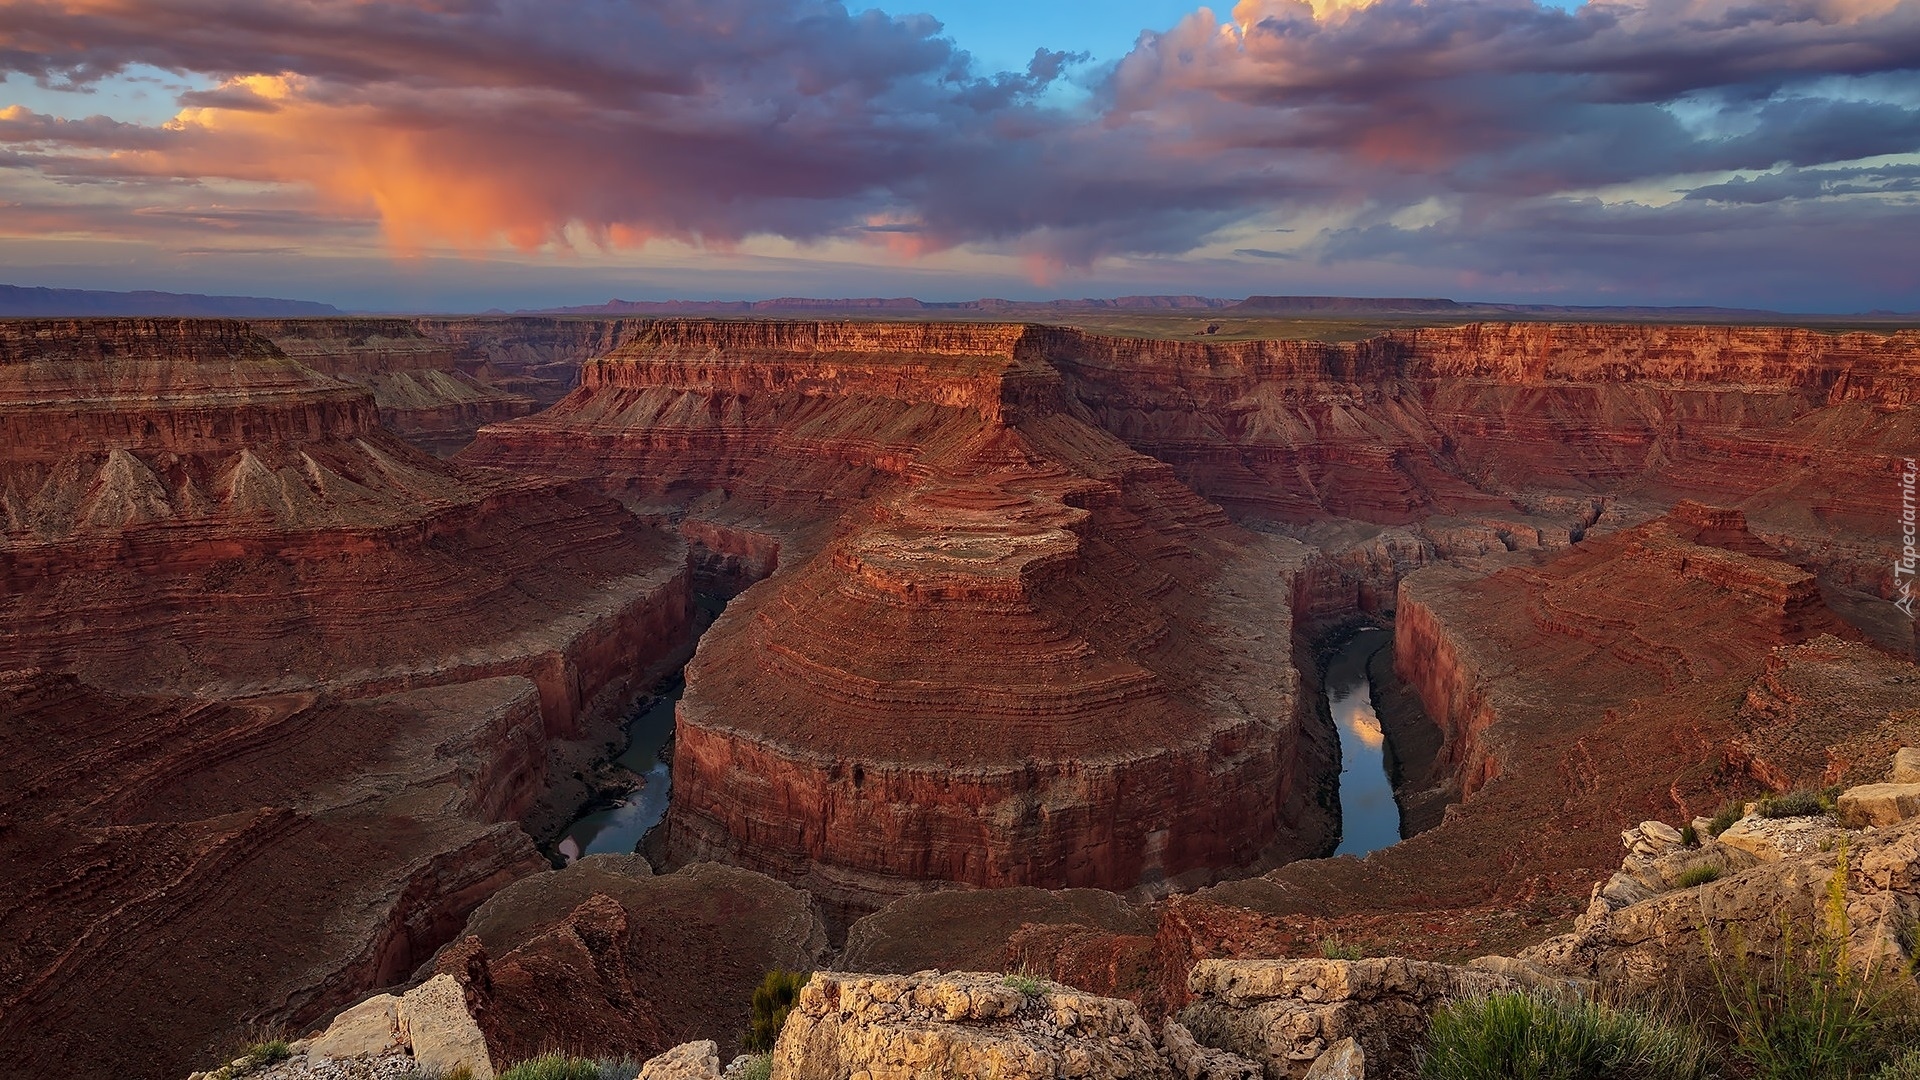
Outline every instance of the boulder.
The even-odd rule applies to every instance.
[[[1650,858],[1657,857],[1684,846],[1682,832],[1656,820],[1647,820],[1632,829],[1621,832],[1622,842],[1629,854]]]
[[[1756,816],[1748,816],[1736,822],[1718,837],[1720,844],[1747,853],[1761,862],[1778,862],[1829,849],[1842,833],[1827,816],[1770,819]]]
[[[1920,815],[1920,783],[1886,783],[1857,786],[1846,791],[1838,799],[1838,812],[1843,824],[1855,828],[1870,826],[1885,828]]]
[[[463,1066],[470,1070],[475,1080],[492,1080],[495,1074],[484,1035],[467,1008],[464,991],[451,975],[440,974],[406,993],[397,1008],[399,1024],[412,1048],[414,1059],[424,1068],[447,1073]]]
[[[1173,1019],[1167,1019],[1162,1030],[1162,1048],[1177,1080],[1263,1080],[1263,1071],[1260,1065],[1232,1053],[1200,1045],[1185,1026]]]
[[[1517,980],[1492,972],[1394,957],[1359,960],[1201,960],[1188,975],[1193,1001],[1178,1017],[1200,1041],[1261,1063],[1272,1080],[1302,1080],[1328,1050],[1350,1037],[1360,1046],[1376,1080],[1413,1080],[1417,1075],[1417,1056],[1433,1011],[1449,1000],[1520,988]]]
[[[314,1039],[309,1047],[311,1056],[327,1058],[353,1058],[382,1055],[405,1047],[399,1020],[399,1008],[402,999],[391,994],[380,994],[349,1008],[338,1015],[320,1036]]]
[[[902,977],[818,971],[802,992],[773,1051],[773,1080],[902,1080],[931,1078],[994,1077],[1003,1080],[1054,1080],[1058,1078],[1172,1080],[1174,1075],[1156,1046],[1150,1029],[1133,1003],[1081,993],[1056,983],[1029,985],[999,974],[925,972]]]
[[[722,1074],[719,1061],[717,1043],[711,1039],[680,1044],[646,1061],[636,1080],[720,1080]]]
[[[1892,784],[1909,784],[1920,783],[1920,747],[1904,747],[1896,752],[1888,777],[1888,782]]]
[[[1467,966],[1475,970],[1484,971],[1510,978],[1524,989],[1570,1002],[1594,997],[1597,987],[1593,981],[1550,970],[1528,961],[1506,956],[1483,956],[1470,961]]]
[[[1337,1042],[1316,1059],[1306,1075],[1305,1080],[1366,1080],[1366,1055],[1355,1039],[1348,1037]]]

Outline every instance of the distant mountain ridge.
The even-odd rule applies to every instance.
[[[1228,316],[1282,317],[1409,316],[1567,316],[1577,318],[1779,319],[1785,314],[1773,310],[1707,306],[1594,305],[1590,306],[1494,303],[1431,298],[1253,295],[1240,300],[1191,295],[1141,295],[1117,297],[1022,301],[993,298],[952,302],[929,302],[910,297],[827,298],[785,297],[752,301],[687,300],[637,301],[613,299],[601,304],[520,310],[520,315],[638,315],[679,316],[878,314],[966,314],[1007,317],[1096,312],[1215,312]]]
[[[147,290],[126,292],[15,286],[0,284],[0,317],[235,317],[239,318],[335,316],[343,313],[335,306],[319,302],[260,297],[170,293]]]
[[[629,301],[614,299],[602,304],[523,310],[515,314],[540,315],[596,315],[611,314],[634,315],[764,314],[828,312],[977,312],[993,314],[1011,314],[1101,310],[1127,311],[1196,310],[1225,310],[1236,302],[1232,300],[1188,295],[1152,295],[1123,297],[1021,301],[992,298],[953,302],[928,302],[909,297],[891,298],[847,298],[843,299],[787,297],[755,301],[671,300],[663,301]]]

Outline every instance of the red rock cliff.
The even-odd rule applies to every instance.
[[[1303,732],[1291,654],[1293,578],[1308,561],[1300,545],[1244,533],[1174,480],[1171,471],[1079,419],[1052,368],[1027,356],[1023,326],[664,321],[635,334],[613,355],[588,362],[579,391],[538,417],[487,428],[464,459],[537,472],[607,472],[633,497],[706,505],[717,491],[791,523],[834,519],[831,534],[781,555],[781,572],[738,598],[704,639],[680,705],[668,847],[676,859],[719,857],[807,885],[843,911],[933,883],[1131,886],[1207,877],[1265,856],[1318,849],[1325,826],[1302,778],[1325,768],[1326,747]]]
[[[532,398],[485,384],[457,368],[453,347],[426,337],[412,322],[402,319],[337,318],[326,319],[257,320],[252,325],[295,360],[325,374],[372,389],[382,423],[416,445],[445,457],[465,447],[481,425],[529,414],[537,407]]]
[[[565,485],[467,471],[422,454],[378,426],[371,392],[312,372],[239,323],[171,320],[0,323],[0,601],[0,739],[1,905],[12,950],[0,950],[0,1074],[60,1056],[73,1076],[185,1075],[242,1022],[307,1023],[369,988],[401,977],[445,940],[492,889],[543,864],[515,821],[545,790],[549,745],[610,714],[688,639],[691,592],[685,544],[603,498]]]

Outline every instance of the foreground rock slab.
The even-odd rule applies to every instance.
[[[848,1077],[895,1080],[941,1077],[995,1077],[1004,1080],[1055,1080],[1059,1078],[1173,1080],[1173,1072],[1155,1044],[1151,1029],[1132,1003],[1090,995],[1053,983],[1030,984],[999,974],[926,972],[908,976],[872,976],[821,972],[803,990],[773,1053],[773,1080],[844,1080]]]
[[[1417,1077],[1417,1058],[1432,1012],[1448,1001],[1516,989],[1519,983],[1496,973],[1393,957],[1361,960],[1203,960],[1192,968],[1188,979],[1194,1000],[1179,1017],[1201,1043],[1226,1049],[1264,1065],[1269,1079],[1352,1075],[1350,1061],[1357,1053],[1368,1066],[1367,1077],[1406,1080]],[[1324,1068],[1317,1064],[1332,1053]]]

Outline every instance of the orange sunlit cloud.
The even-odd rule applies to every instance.
[[[1225,22],[1206,10],[1152,34],[1077,100],[1049,98],[1067,60],[1043,53],[1026,73],[979,73],[927,20],[848,12],[799,0],[668,0],[646,5],[504,0],[488,4],[94,0],[63,5],[0,0],[0,49],[22,77],[82,85],[134,64],[204,79],[163,126],[0,107],[2,227],[20,235],[56,218],[99,236],[277,228],[281,237],[347,236],[368,222],[396,253],[628,251],[671,245],[725,252],[750,241],[863,247],[897,265],[965,249],[998,253],[1046,283],[1119,259],[1181,258],[1254,221],[1341,217],[1342,227],[1287,243],[1294,259],[1471,260],[1491,268],[1541,247],[1525,229],[1565,229],[1570,215],[1646,210],[1579,204],[1587,192],[1704,175],[1699,197],[1667,199],[1665,236],[1712,225],[1751,234],[1757,221],[1797,230],[1813,217],[1780,209],[1844,189],[1856,215],[1891,215],[1911,183],[1899,158],[1920,148],[1920,109],[1871,80],[1908,80],[1920,33],[1920,0],[1787,0],[1759,7],[1730,0],[1646,0],[1606,4],[1603,18],[1514,0],[1241,0]],[[1274,245],[1254,240],[1228,250],[1272,263]],[[1447,214],[1411,227],[1402,212],[1430,204]]]

